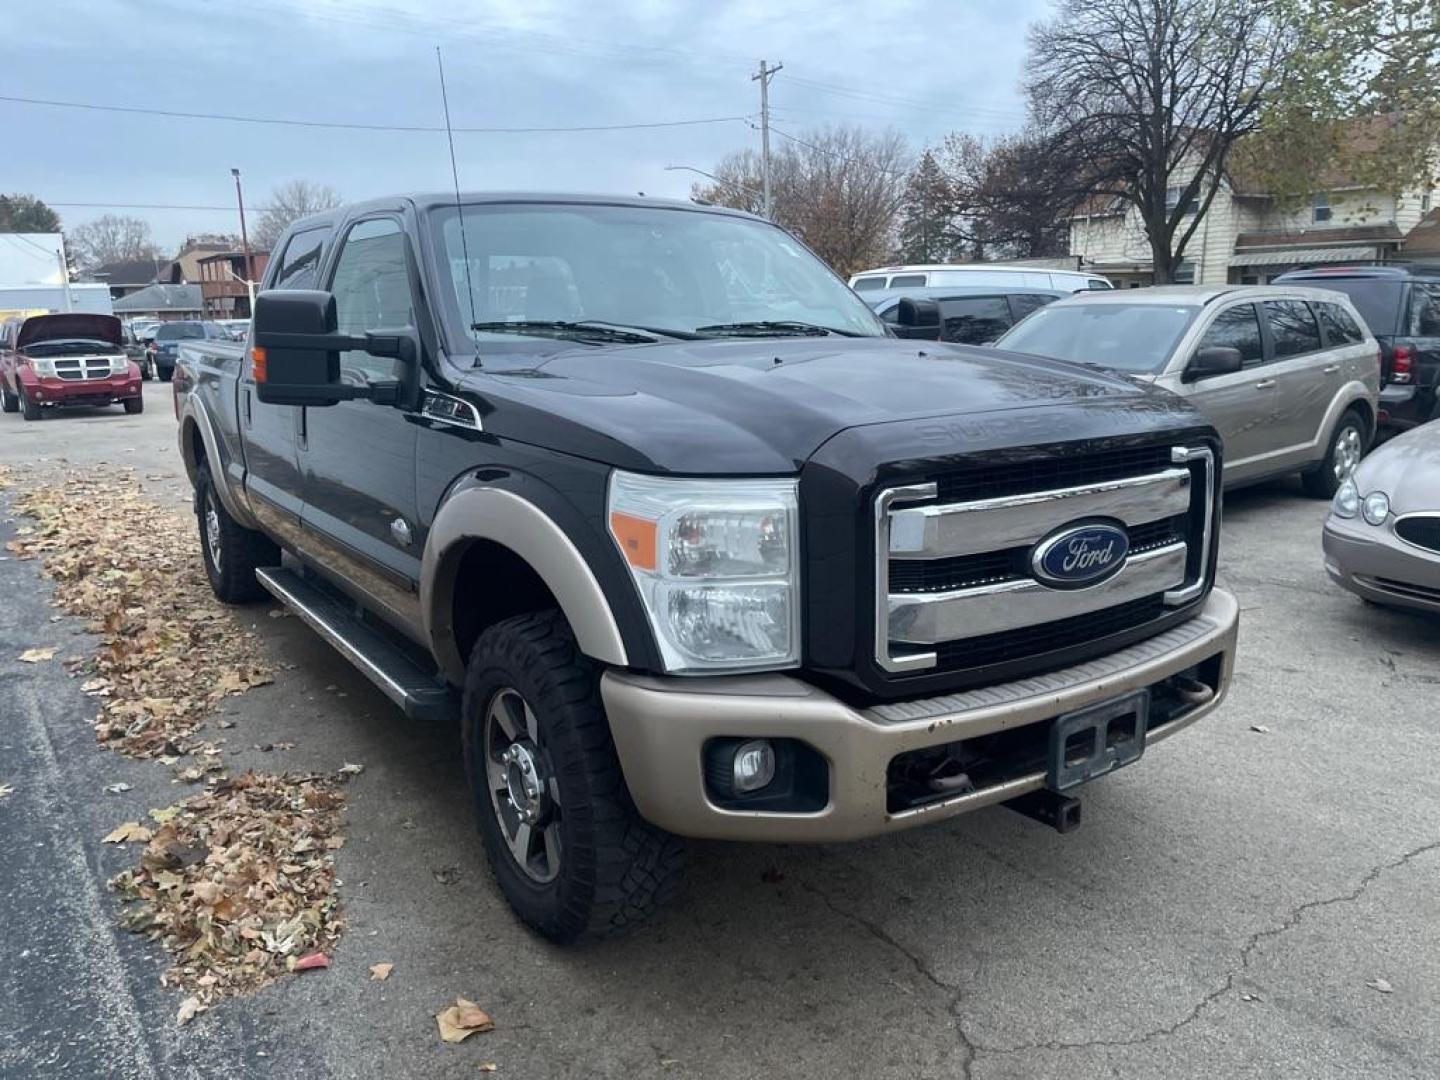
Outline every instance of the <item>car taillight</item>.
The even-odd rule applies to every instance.
[[[1390,379],[1391,383],[1410,383],[1412,379],[1415,352],[1413,347],[1408,345],[1396,345],[1393,350],[1392,357],[1392,367]]]

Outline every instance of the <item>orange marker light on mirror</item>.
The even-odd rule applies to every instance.
[[[657,523],[617,511],[610,513],[610,529],[628,563],[638,569],[653,571],[657,568]]]

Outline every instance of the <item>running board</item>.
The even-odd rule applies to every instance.
[[[455,698],[448,687],[438,679],[428,674],[403,651],[358,617],[354,609],[285,566],[256,569],[256,578],[263,587],[335,648],[412,719],[432,721],[453,718],[456,710]]]

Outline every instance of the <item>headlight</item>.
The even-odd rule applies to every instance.
[[[1365,521],[1372,526],[1378,526],[1384,524],[1389,514],[1390,509],[1388,499],[1385,493],[1377,491],[1366,496],[1362,506],[1362,514]]]
[[[33,359],[29,362],[38,377],[47,377],[52,378],[57,377],[56,369],[54,360],[50,359]]]
[[[772,669],[796,666],[799,661],[798,497],[795,480],[709,480],[658,478],[616,471],[610,481],[608,519],[611,533],[631,571],[668,671],[676,672],[727,669]]]
[[[1332,502],[1332,510],[1337,516],[1348,519],[1353,518],[1359,513],[1360,505],[1360,498],[1358,489],[1353,479],[1346,479],[1337,491]]]
[[[122,355],[110,357],[110,373],[113,375],[120,375],[128,372],[129,362],[128,357]]]

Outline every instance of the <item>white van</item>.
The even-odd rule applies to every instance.
[[[850,287],[858,292],[914,288],[932,286],[973,285],[1051,289],[1075,292],[1113,289],[1112,284],[1103,277],[1085,272],[978,264],[932,264],[883,267],[861,272],[850,279]]]

